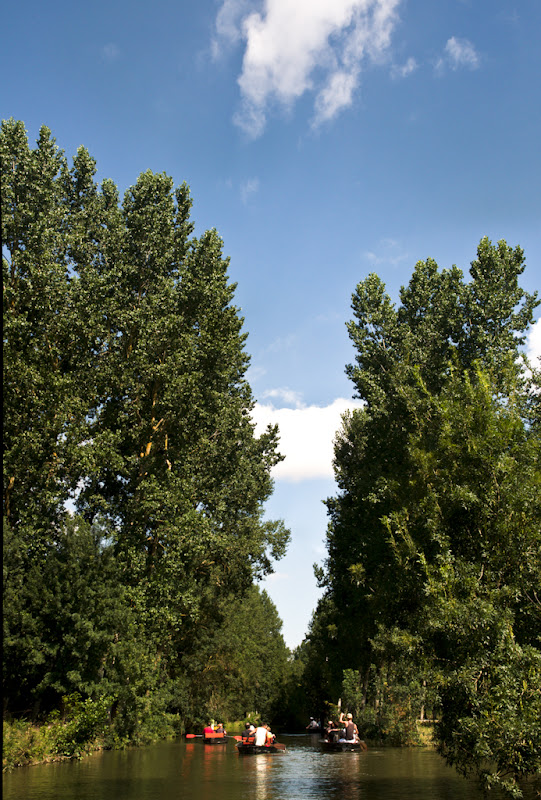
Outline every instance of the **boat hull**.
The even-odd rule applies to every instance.
[[[362,741],[358,742],[341,741],[333,742],[321,739],[320,744],[323,750],[330,752],[359,752],[367,749],[366,743]]]
[[[237,743],[237,747],[239,754],[247,755],[280,753],[285,751],[285,746],[272,744],[268,745],[257,745],[253,744]]]
[[[224,745],[227,741],[227,737],[224,733],[220,732],[211,733],[203,734],[203,743],[210,745]]]

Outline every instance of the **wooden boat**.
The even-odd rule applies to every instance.
[[[256,745],[253,740],[248,739],[248,740],[237,741],[236,746],[238,750],[239,754],[245,754],[249,755],[256,754],[268,754],[281,752],[285,752],[286,748],[284,744],[275,742],[271,744],[261,745]]]
[[[326,739],[320,740],[320,744],[325,751],[332,752],[358,752],[367,750],[367,744],[363,741],[348,741],[344,740],[330,741]]]

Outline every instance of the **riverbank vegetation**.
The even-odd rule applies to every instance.
[[[110,731],[108,711],[112,698],[104,697],[97,701],[87,698],[84,702],[79,694],[75,693],[69,697],[64,698],[63,719],[57,711],[52,711],[46,722],[39,724],[23,719],[3,720],[3,770],[10,769],[18,766],[62,760],[68,758],[79,758],[83,755],[112,745],[108,737]]]

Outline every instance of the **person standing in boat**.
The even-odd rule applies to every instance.
[[[351,713],[347,713],[345,718],[343,712],[341,712],[339,722],[344,725],[344,740],[349,741],[358,742],[360,739],[358,729],[356,725],[353,721],[353,717]]]

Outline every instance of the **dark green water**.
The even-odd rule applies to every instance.
[[[225,746],[204,746],[200,740],[167,742],[135,750],[97,753],[82,761],[20,768],[3,777],[3,800],[234,800],[386,800],[483,800],[474,784],[462,778],[433,751],[422,748],[408,749],[374,748],[362,753],[322,753],[318,746],[318,736],[281,736],[288,752],[269,755],[242,756],[238,754],[232,740]]]

